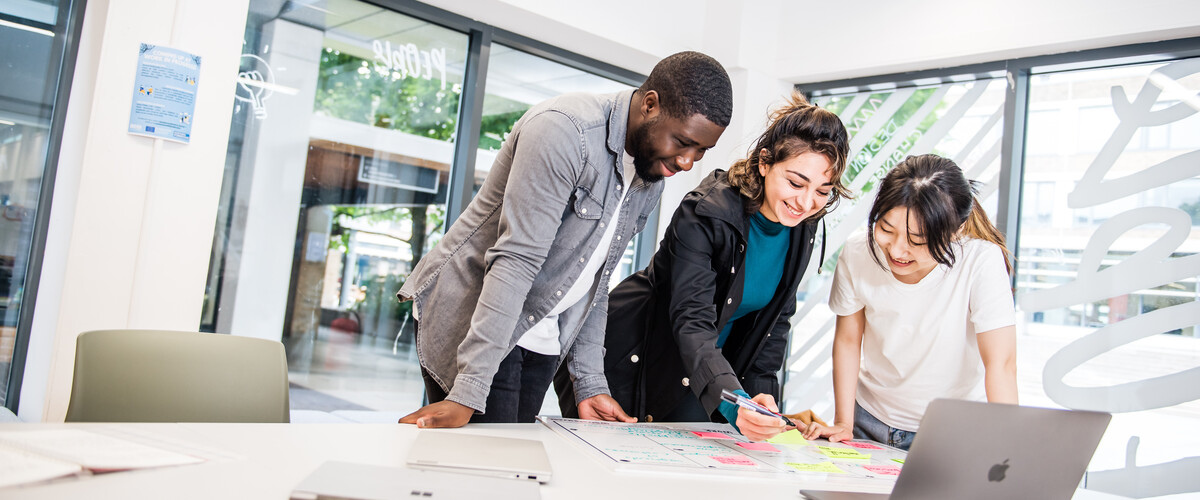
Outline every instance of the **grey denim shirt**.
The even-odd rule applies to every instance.
[[[534,106],[518,121],[502,147],[480,191],[434,249],[418,263],[397,295],[402,300],[414,300],[420,316],[417,346],[420,363],[448,394],[447,399],[483,412],[492,380],[502,360],[526,331],[546,316],[577,278],[601,239],[614,211],[619,211],[616,230],[605,261],[586,297],[559,315],[560,361],[567,358],[578,401],[609,392],[602,368],[609,279],[631,237],[643,228],[650,213],[657,206],[663,187],[662,182],[649,183],[635,178],[622,204],[623,153],[632,90],[606,95],[566,94]]]

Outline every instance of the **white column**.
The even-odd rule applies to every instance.
[[[60,421],[65,414],[71,385],[76,335],[86,330],[115,328],[149,328],[197,330],[225,157],[238,61],[249,0],[178,0],[172,1],[100,0],[88,2],[58,165],[50,222],[18,413],[25,420]],[[139,43],[169,46],[202,56],[191,144],[184,145],[127,134]]]
[[[310,128],[323,36],[322,31],[278,19],[263,25],[262,43],[252,52],[267,61],[279,89],[263,102],[267,113],[265,119],[254,118],[251,110],[243,110],[248,120],[237,183],[238,187],[229,235],[217,330],[237,335],[280,340],[283,331],[297,234],[297,227],[310,135]]]

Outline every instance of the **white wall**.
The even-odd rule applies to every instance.
[[[944,0],[900,1],[887,0],[862,0],[854,2],[805,2],[803,10],[795,9],[793,15],[778,16],[778,32],[790,34],[790,48],[777,59],[776,76],[796,83],[815,82],[935,68],[1179,38],[1200,36],[1200,2],[1189,0],[994,0],[978,1]]]
[[[180,0],[172,1],[101,0],[88,2],[56,180],[50,224],[18,415],[25,420],[60,421],[65,414],[71,383],[75,337],[83,331],[108,328],[148,328],[194,330],[198,324],[228,136],[228,132],[248,0]],[[172,47],[202,56],[191,144],[185,145],[126,134],[139,44],[143,42]]]

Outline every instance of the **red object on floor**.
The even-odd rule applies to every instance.
[[[345,317],[340,317],[331,321],[330,326],[332,329],[351,333],[359,333],[360,331],[358,322],[353,319]]]

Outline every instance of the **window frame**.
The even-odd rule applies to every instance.
[[[64,0],[58,6],[57,23],[53,26],[45,26],[38,22],[5,15],[4,20],[15,22],[25,21],[54,32],[51,54],[57,59],[49,66],[57,73],[56,86],[41,182],[29,249],[28,266],[26,271],[12,355],[3,405],[15,414],[18,413],[29,342],[34,316],[50,220],[52,201],[65,126],[67,112],[86,7],[86,0]]]
[[[1001,122],[1002,135],[999,196],[996,218],[996,226],[1005,235],[1009,252],[1015,256],[1019,245],[1019,212],[1024,165],[1025,129],[1029,111],[1029,79],[1032,75],[1134,64],[1161,62],[1200,56],[1200,37],[1180,39],[1003,60],[961,66],[810,83],[795,84],[795,89],[805,94],[810,101],[818,97],[859,92],[889,90],[1003,77],[1007,79],[1003,118]]]

